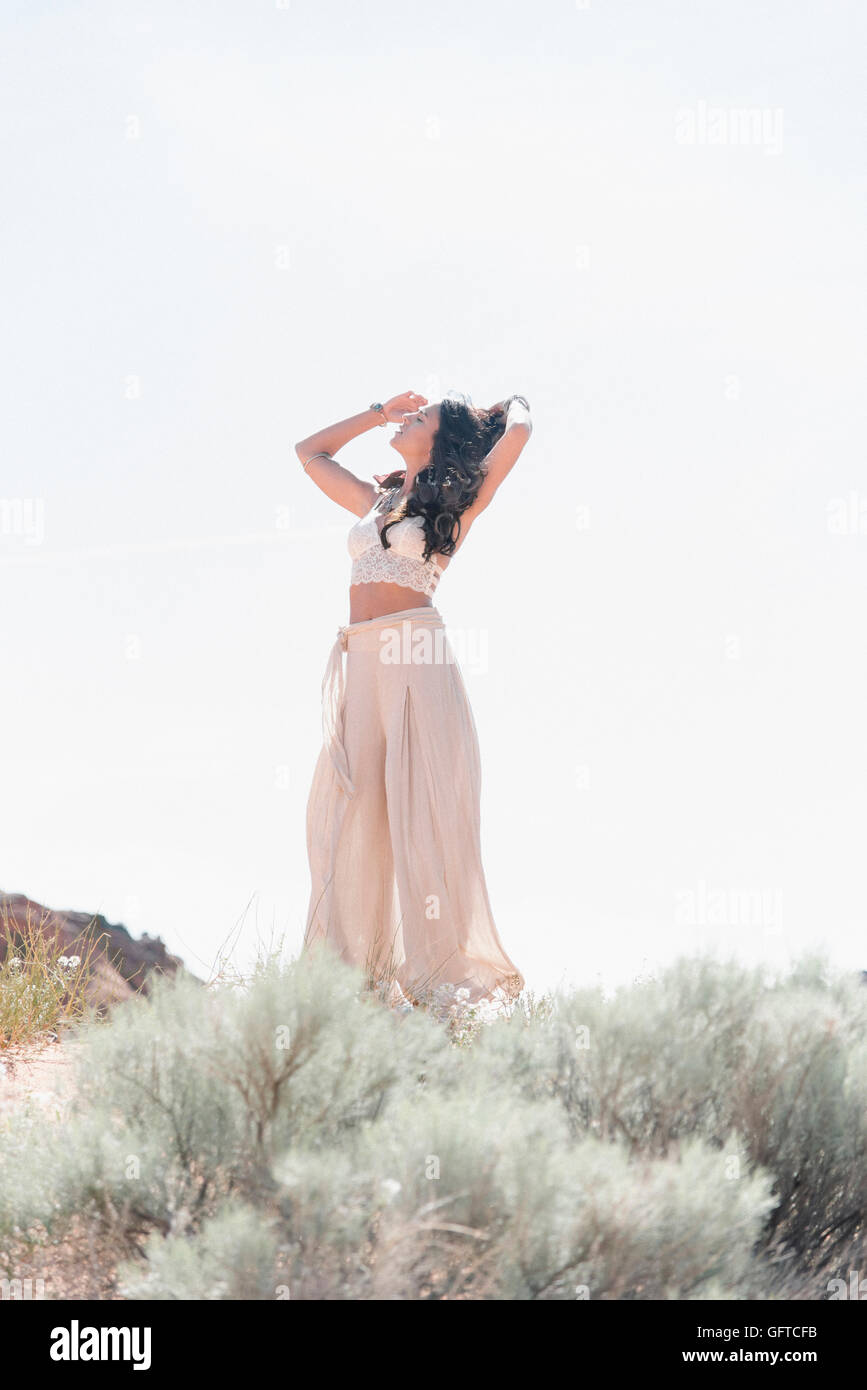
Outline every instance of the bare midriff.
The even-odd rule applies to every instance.
[[[434,606],[434,600],[424,593],[402,586],[390,583],[376,582],[350,586],[350,623],[362,622],[381,617],[410,608]]]

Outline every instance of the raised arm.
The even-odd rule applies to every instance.
[[[372,507],[377,495],[376,485],[355,475],[332,456],[350,440],[378,425],[401,422],[404,415],[428,403],[424,397],[408,390],[392,398],[378,411],[370,409],[326,427],[295,444],[295,451],[306,473],[328,497],[357,516],[364,516]]]
[[[475,500],[461,517],[461,542],[465,537],[469,527],[475,519],[490,503],[500,485],[516,463],[532,432],[529,404],[523,397],[512,396],[493,409],[499,409],[505,414],[505,430],[483,461],[485,476]]]

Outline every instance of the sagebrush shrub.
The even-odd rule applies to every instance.
[[[272,1224],[253,1208],[242,1204],[229,1203],[214,1217],[205,1219],[197,1232],[190,1236],[174,1234],[164,1238],[152,1233],[145,1248],[143,1265],[126,1264],[120,1273],[120,1290],[126,1298],[152,1300],[267,1300],[276,1297],[277,1238]]]
[[[61,1134],[41,1115],[19,1114],[0,1131],[0,1248],[62,1238],[74,1223],[86,1222],[101,1247],[109,1240],[123,1261],[118,1288],[128,1298],[492,1298],[501,1299],[757,1297],[767,1287],[764,1253],[772,1246],[822,1268],[863,1228],[867,1021],[863,991],[807,962],[783,980],[706,959],[678,962],[658,978],[614,993],[580,989],[460,1035],[421,1011],[398,1015],[364,992],[362,978],[321,952],[288,966],[270,960],[243,986],[204,988],[183,979],[165,981],[82,1034],[76,1097]]]
[[[777,981],[768,981],[764,971],[708,958],[677,961],[657,979],[619,989],[610,1000],[599,990],[576,990],[559,998],[550,1020],[540,1027],[526,1027],[519,1016],[482,1034],[477,1045],[500,1082],[510,1075],[526,1095],[554,1094],[560,1099],[576,1136],[588,1133],[625,1142],[631,1152],[666,1155],[674,1142],[692,1135],[720,1147],[735,1130],[740,1136],[744,1161],[773,1175],[777,1205],[766,1232],[801,1257],[827,1262],[862,1229],[867,1205],[867,1079],[864,1045],[867,1034],[867,992],[858,980],[832,976],[819,960],[807,959]]]

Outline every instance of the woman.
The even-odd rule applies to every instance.
[[[316,767],[306,815],[312,887],[304,947],[326,942],[396,1003],[454,996],[469,1005],[515,999],[525,982],[503,949],[491,913],[480,855],[480,766],[476,729],[462,679],[432,599],[441,576],[520,455],[532,431],[528,402],[515,396],[486,410],[449,397],[434,405],[411,390],[309,436],[295,446],[306,473],[328,497],[360,518],[348,535],[352,564],[349,625],[339,630],[323,683],[324,745]],[[389,444],[402,458],[404,467],[370,483],[349,472],[333,455],[353,438],[376,426],[399,425]]]

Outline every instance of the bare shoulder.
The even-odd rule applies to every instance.
[[[532,428],[528,421],[519,421],[509,426],[485,458],[482,465],[483,479],[476,497],[460,518],[461,528],[456,550],[461,545],[474,522],[489,506],[499,488],[517,462],[532,432]]]

